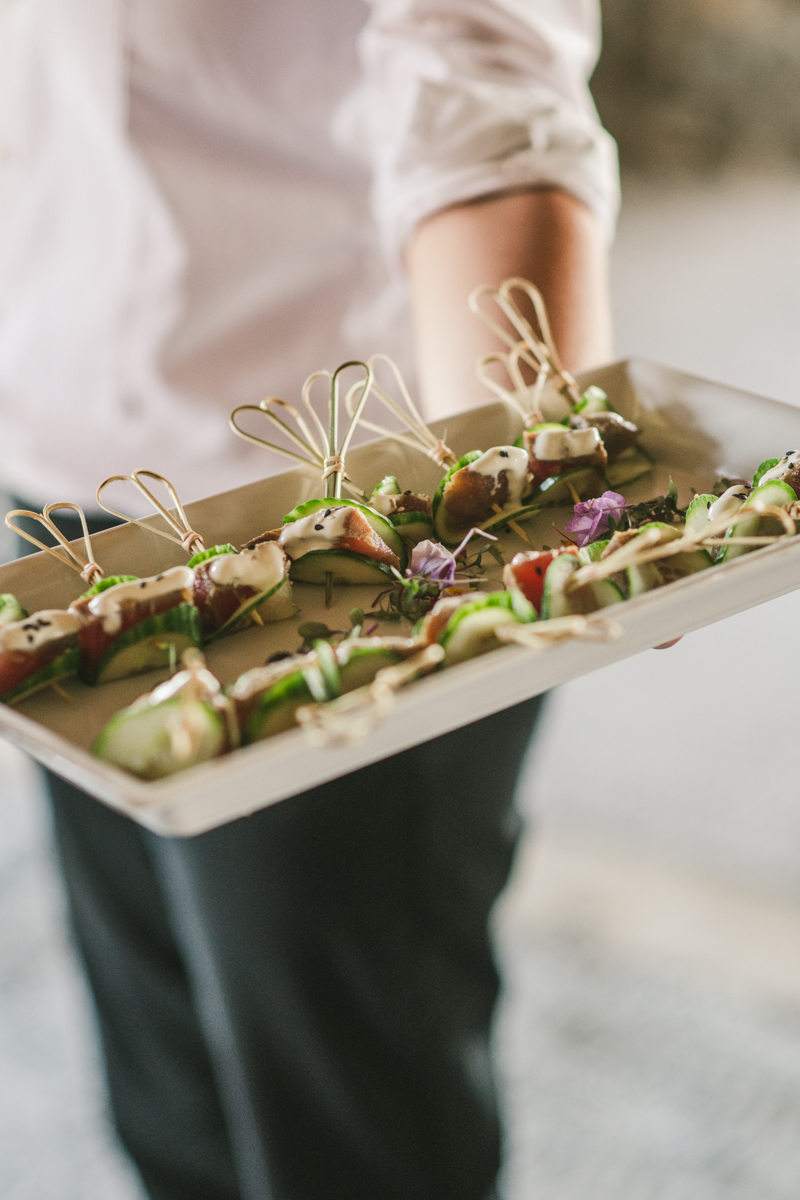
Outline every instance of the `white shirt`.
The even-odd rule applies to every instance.
[[[557,184],[587,202],[610,238],[618,201],[615,146],[599,124],[586,84],[599,48],[597,0],[322,0],[7,0],[0,11],[0,475],[4,487],[37,503],[69,498],[95,509],[94,491],[101,477],[143,465],[169,475],[186,500],[245,483],[266,473],[266,456],[236,439],[226,427],[230,408],[274,393],[294,401],[307,373],[349,357],[386,350],[410,368],[401,250],[418,221],[443,206],[517,185]]]

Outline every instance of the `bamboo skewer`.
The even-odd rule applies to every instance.
[[[129,475],[120,474],[109,477],[100,484],[96,493],[98,504],[107,512],[125,522],[135,524],[180,546],[191,556],[205,549],[204,541],[198,533],[192,529],[174,485],[162,475],[147,469],[136,469]],[[147,523],[149,519],[136,518],[116,510],[105,502],[102,497],[106,488],[117,482],[129,484],[136,488],[153,506],[172,532],[167,532]],[[143,476],[164,486],[174,507],[173,511],[167,509],[142,480]]]
[[[46,506],[41,513],[27,510],[11,510],[6,514],[5,523],[9,529],[39,549],[46,552],[78,573],[90,588],[103,577],[104,573],[94,559],[90,535],[83,510],[77,503],[60,501]],[[61,509],[68,509],[78,514],[81,524],[84,545],[85,559],[80,555],[64,536],[51,519],[51,513]],[[11,517],[24,517],[38,522],[59,544],[55,547],[46,545],[27,531],[14,524]]]

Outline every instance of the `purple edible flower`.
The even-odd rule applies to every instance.
[[[456,563],[457,559],[473,536],[477,535],[489,541],[497,541],[495,536],[477,528],[472,528],[468,532],[457,549],[453,553],[437,542],[425,540],[417,544],[413,549],[409,568],[406,573],[407,578],[423,577],[429,580],[450,584],[455,583]]]
[[[428,579],[446,582],[452,582],[455,576],[456,564],[455,556],[441,544],[428,540],[423,540],[413,548],[409,569],[407,573],[409,577],[423,576]]]
[[[563,527],[566,531],[575,535],[575,542],[578,547],[582,547],[593,541],[598,535],[607,531],[610,517],[617,524],[628,506],[623,496],[612,491],[606,491],[599,497],[575,504],[573,519]]]

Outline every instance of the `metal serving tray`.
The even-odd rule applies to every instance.
[[[90,690],[75,679],[65,682],[71,704],[48,689],[12,708],[0,704],[0,733],[58,774],[159,834],[185,836],[200,833],[514,704],[588,672],[791,591],[800,586],[800,536],[638,597],[611,610],[624,635],[614,643],[564,642],[538,653],[514,645],[419,681],[400,694],[386,723],[357,743],[331,748],[310,745],[300,728],[159,782],[145,783],[91,757],[88,747],[109,717],[165,677],[157,671]],[[641,426],[643,443],[658,463],[653,473],[623,490],[632,501],[664,493],[671,474],[685,503],[693,488],[703,492],[719,474],[749,477],[761,461],[800,445],[800,410],[635,358],[590,372],[580,379],[604,386],[618,411]],[[238,544],[280,523],[285,512],[319,492],[319,479],[304,468],[295,468],[257,483],[187,505],[188,518],[209,545],[227,541]],[[347,613],[354,605],[369,608],[376,594],[372,588],[338,587],[332,609],[325,610],[321,587],[294,585],[299,618],[237,633],[208,648],[209,665],[225,683],[279,649],[297,649],[297,620],[323,620],[332,628],[348,629]],[[0,567],[0,592],[13,592],[30,612],[47,607],[65,607],[81,590],[76,574],[41,552]],[[107,573],[151,574],[186,560],[178,547],[140,527],[130,525],[105,532],[94,539],[95,555]],[[357,447],[348,455],[348,473],[367,489],[388,473],[397,475],[402,485],[432,494],[441,473],[421,454],[388,439]],[[462,414],[435,428],[458,454],[511,441],[520,433],[519,421],[500,403]],[[552,523],[561,528],[572,513],[555,507],[525,526],[534,546],[559,543]],[[500,541],[506,557],[525,546],[513,532]],[[483,587],[499,587],[499,568],[492,568]],[[110,471],[148,464],[103,464]],[[385,625],[386,633],[399,632],[397,625]]]

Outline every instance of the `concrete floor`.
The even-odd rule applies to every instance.
[[[788,597],[689,637],[671,652],[651,652],[574,683],[553,697],[521,796],[539,831],[522,849],[514,881],[499,909],[497,925],[509,986],[498,1026],[498,1055],[505,1073],[509,1132],[505,1200],[796,1200],[800,1192],[800,812],[793,784],[794,690],[791,671],[775,671],[796,641],[798,597]],[[628,186],[614,261],[614,292],[619,352],[641,354],[795,403],[800,353],[795,327],[800,308],[800,179],[737,179],[703,187]],[[5,1200],[135,1200],[141,1193],[107,1132],[85,995],[64,935],[60,894],[48,856],[45,820],[28,764],[0,743],[4,810],[0,847],[0,1191]]]

